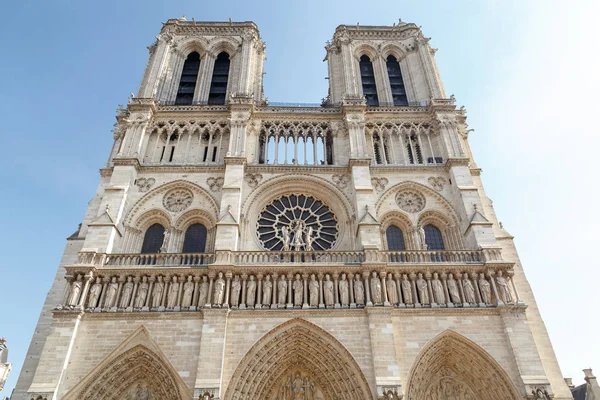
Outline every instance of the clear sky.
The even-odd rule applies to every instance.
[[[147,49],[165,20],[185,15],[200,21],[256,21],[267,46],[265,92],[270,101],[317,102],[328,93],[324,46],[338,24],[389,25],[401,19],[419,25],[437,49],[436,59],[448,94],[455,94],[458,104],[467,107],[471,144],[487,191],[505,228],[516,237],[517,246],[565,376],[573,377],[576,383],[582,383],[582,368],[595,367],[600,375],[599,314],[600,261],[591,255],[598,244],[599,219],[595,203],[600,195],[596,162],[600,151],[596,103],[600,88],[598,74],[600,70],[598,18],[600,2],[544,0],[450,1],[193,1],[1,1],[0,48],[0,147],[5,167],[0,170],[0,251],[0,283],[1,303],[0,335],[7,338],[13,370],[3,394],[7,396],[14,387],[43,303],[68,238],[82,219],[88,202],[94,195],[99,179],[98,170],[105,162],[112,144],[112,126],[117,105],[126,103],[129,92],[136,92],[148,57]]]

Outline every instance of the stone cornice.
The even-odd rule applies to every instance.
[[[222,36],[242,36],[249,31],[255,33],[259,39],[260,35],[257,25],[253,22],[215,22],[193,21],[188,21],[179,17],[178,19],[169,19],[164,25],[162,31],[168,31],[178,35]]]
[[[437,173],[446,166],[445,164],[431,165],[409,164],[411,165],[371,165],[370,167],[372,172],[378,174],[392,173],[399,172],[422,172]]]
[[[294,173],[339,173],[348,171],[348,166],[340,165],[321,166],[305,165],[282,165],[260,164],[248,164],[246,167],[246,172],[259,173],[287,174]]]
[[[134,97],[129,100],[127,107],[128,112],[145,111],[149,111],[153,113],[156,111],[157,104],[154,98],[136,98]]]
[[[461,158],[456,157],[458,158],[449,158],[446,162],[446,171],[449,172],[452,167],[463,166],[468,167],[470,163],[470,162],[469,158],[465,157],[459,157]]]
[[[224,161],[226,165],[245,165],[247,162],[247,158],[244,156],[245,157],[233,156],[225,156]]]

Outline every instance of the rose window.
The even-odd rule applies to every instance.
[[[176,189],[169,192],[164,196],[163,200],[163,204],[167,210],[174,212],[179,212],[184,210],[190,206],[193,200],[193,193],[186,189]]]
[[[283,196],[273,201],[264,208],[260,214],[257,223],[258,237],[265,249],[281,251],[315,251],[332,249],[338,235],[337,221],[335,215],[325,203],[313,197],[300,194],[292,194]]]
[[[420,193],[416,191],[410,189],[399,192],[396,196],[396,201],[400,208],[405,211],[412,213],[418,212],[424,209],[426,201],[424,196]]]

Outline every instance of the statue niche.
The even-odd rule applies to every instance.
[[[283,376],[275,386],[276,390],[273,400],[325,400],[324,395],[308,374],[299,370],[295,371]]]

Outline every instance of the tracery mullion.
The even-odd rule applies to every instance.
[[[407,153],[407,151],[406,147],[402,138],[404,137],[404,129],[400,128],[398,133],[398,137],[400,144],[401,150],[403,157],[403,165],[409,165],[410,163],[410,159]]]
[[[389,143],[389,146],[391,154],[391,158],[392,158],[391,162],[388,163],[393,165],[397,164],[397,160],[395,154],[393,138],[391,130],[388,129],[387,131],[387,135]]]
[[[421,129],[417,129],[416,131],[417,139],[419,146],[419,147],[421,154],[421,162],[422,164],[426,164],[426,159],[424,154],[424,150],[425,148],[422,143],[421,134]],[[417,156],[417,162],[418,160],[418,154]]]

